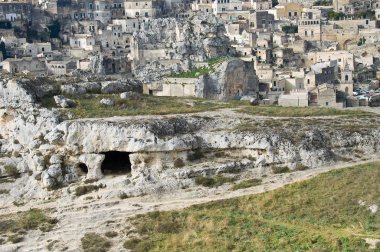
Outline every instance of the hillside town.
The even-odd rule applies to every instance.
[[[319,106],[336,107],[379,106],[380,54],[380,0],[333,0],[306,1],[292,0],[197,0],[193,1],[163,0],[40,0],[0,1],[0,56],[2,73],[13,77],[44,78],[60,78],[81,82],[93,79],[114,80],[126,79],[140,82],[145,94],[157,96],[189,96],[216,99],[238,99],[253,100],[263,104],[278,104],[284,106]]]

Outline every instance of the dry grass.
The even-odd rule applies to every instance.
[[[177,211],[161,212],[154,212],[137,216],[133,221],[135,227],[141,238],[127,240],[123,245],[136,251],[370,251],[363,238],[367,237],[380,238],[380,211],[374,214],[369,211],[368,206],[372,204],[380,205],[380,185],[378,181],[380,174],[380,161],[325,173],[307,181],[292,184],[276,190],[260,194],[207,203]],[[364,206],[358,204],[359,200],[366,202]]]
[[[358,116],[373,115],[373,113],[367,112],[360,110],[349,110],[329,108],[318,108],[304,107],[306,108],[298,107],[292,107],[270,106],[250,106],[252,107],[247,107],[239,109],[238,112],[244,113],[252,115],[266,116],[283,117],[299,117],[322,116]]]
[[[200,98],[168,97],[140,96],[133,99],[120,99],[119,95],[92,95],[88,94],[86,95],[67,97],[77,102],[77,107],[64,110],[67,112],[71,112],[74,118],[93,118],[117,116],[153,115],[179,114],[184,113],[191,113],[207,111],[211,111],[223,108],[234,108],[248,105],[248,102],[238,101],[221,101],[201,99]],[[56,107],[53,97],[47,97],[42,100],[42,106],[49,108]],[[115,105],[108,107],[100,104],[100,100],[104,98],[109,98],[115,101]]]
[[[258,179],[248,179],[250,180],[245,180],[233,185],[231,189],[234,190],[244,189],[247,188],[257,186],[261,184],[262,180]]]
[[[87,233],[81,238],[81,242],[82,246],[84,252],[104,252],[109,251],[110,248],[112,244],[111,243],[108,239],[96,233]]]
[[[38,229],[44,232],[48,232],[54,227],[58,220],[50,217],[40,209],[33,208],[25,212],[20,212],[16,214],[12,215],[6,215],[0,216],[0,232],[2,236],[8,237],[8,241],[12,243],[17,243],[22,241],[25,234],[30,230],[34,230]]]

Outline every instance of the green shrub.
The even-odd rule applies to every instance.
[[[124,192],[121,193],[117,196],[121,199],[125,199],[129,198],[128,194]]]
[[[115,231],[109,231],[105,233],[105,236],[109,238],[112,238],[118,236],[118,233]]]
[[[14,178],[18,178],[20,175],[18,171],[16,166],[14,165],[5,165],[4,167],[5,173]]]
[[[296,164],[295,170],[299,171],[303,171],[309,169],[309,167],[304,165],[303,164],[299,162],[299,163]]]
[[[223,176],[219,175],[215,177],[209,177],[199,176],[195,178],[195,182],[197,185],[201,185],[207,187],[217,187],[224,184],[225,183],[233,182],[235,179],[230,177],[225,177]]]
[[[94,185],[87,185],[83,186],[78,186],[75,190],[75,194],[76,196],[80,196],[91,192],[94,191],[98,191],[99,187],[100,186]]]
[[[187,159],[190,161],[195,161],[200,159],[204,157],[204,156],[203,152],[199,149],[197,149],[191,153],[188,154]]]
[[[185,164],[181,158],[177,158],[174,162],[174,167],[179,168],[181,168],[185,166]]]
[[[23,241],[24,238],[22,238],[24,237],[17,234],[13,234],[15,235],[12,235],[8,237],[8,241],[12,243],[18,243],[22,241]]]
[[[9,194],[10,190],[4,189],[0,189],[0,194]]]
[[[96,233],[86,233],[81,239],[82,249],[83,247],[84,252],[104,252],[108,251],[111,246],[111,242],[106,238]]]
[[[273,173],[276,174],[278,174],[290,172],[290,171],[289,167],[285,166],[272,166],[272,168],[271,168]]]
[[[262,180],[258,179],[248,179],[250,180],[245,180],[238,183],[234,185],[233,184],[232,190],[235,190],[247,188],[259,185],[262,183]]]
[[[129,249],[135,252],[142,252],[149,251],[154,245],[155,244],[151,241],[143,240],[137,238],[133,238],[124,242],[123,246],[125,249]]]

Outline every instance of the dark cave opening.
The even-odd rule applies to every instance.
[[[83,163],[79,163],[78,166],[78,167],[83,173],[87,174],[88,173],[88,169],[87,165]]]
[[[130,153],[128,152],[110,151],[109,152],[105,152],[101,153],[104,154],[105,158],[101,166],[101,170],[104,175],[113,174],[126,174],[131,172],[131,164],[129,155]]]

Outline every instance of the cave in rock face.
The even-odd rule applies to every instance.
[[[129,155],[130,153],[128,152],[110,151],[109,152],[105,152],[101,153],[104,154],[105,158],[101,166],[101,170],[104,175],[113,174],[126,174],[131,172],[131,164]]]
[[[89,173],[88,172],[88,168],[87,165],[83,163],[79,163],[78,166],[78,167],[81,171],[82,172],[85,174]]]

